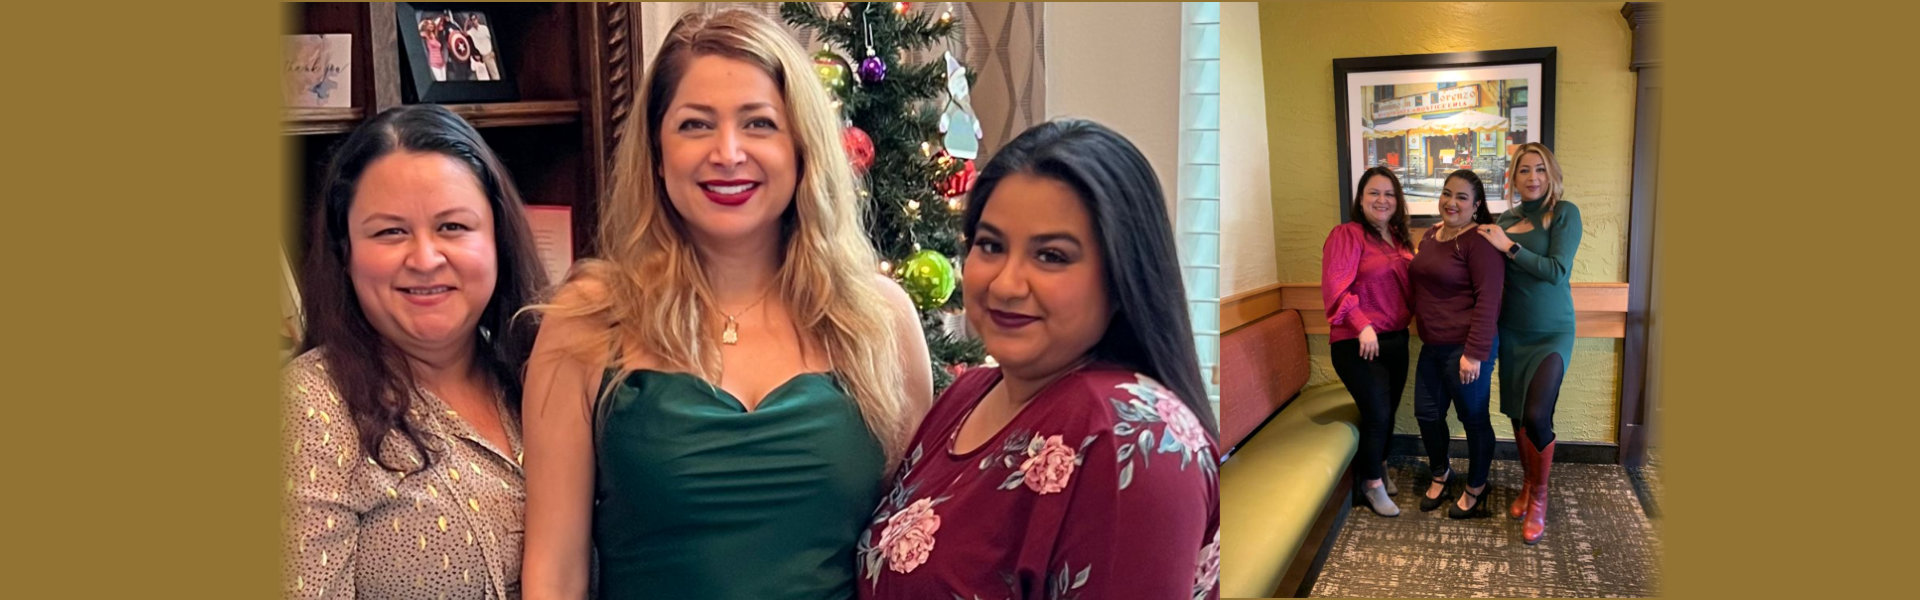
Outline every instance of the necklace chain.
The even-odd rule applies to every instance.
[[[763,291],[759,298],[736,313],[729,314],[724,309],[720,309],[716,302],[716,308],[724,317],[726,321],[722,334],[722,343],[726,345],[736,345],[738,341],[737,317],[759,305],[770,295],[772,285],[770,283]]]

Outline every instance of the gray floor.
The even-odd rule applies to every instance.
[[[1398,518],[1383,518],[1360,506],[1351,509],[1313,588],[1312,597],[1642,597],[1656,595],[1660,549],[1655,530],[1640,496],[1658,496],[1657,460],[1633,476],[1617,465],[1556,463],[1553,468],[1548,532],[1539,544],[1529,547],[1520,540],[1520,522],[1506,518],[1504,513],[1521,483],[1521,469],[1516,461],[1495,461],[1489,477],[1491,506],[1497,512],[1490,519],[1448,520],[1444,507],[1425,514],[1417,508],[1427,470],[1424,459],[1398,456],[1390,460],[1390,472],[1400,486]],[[1464,477],[1466,461],[1457,458],[1454,464]]]

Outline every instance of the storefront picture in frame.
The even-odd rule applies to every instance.
[[[1490,210],[1497,214],[1511,205],[1504,186],[1511,150],[1521,144],[1538,141],[1553,148],[1555,47],[1339,59],[1333,60],[1341,217],[1345,221],[1359,176],[1369,167],[1386,166],[1401,180],[1410,212],[1416,221],[1431,222],[1439,216],[1437,198],[1448,174],[1461,168],[1475,172],[1485,184]]]

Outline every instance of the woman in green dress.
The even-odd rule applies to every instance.
[[[1512,422],[1525,474],[1523,488],[1510,508],[1511,517],[1524,520],[1523,541],[1536,544],[1544,533],[1548,502],[1548,478],[1555,449],[1552,417],[1575,338],[1575,319],[1570,286],[1570,274],[1583,231],[1578,207],[1562,198],[1564,191],[1562,172],[1550,149],[1540,143],[1527,143],[1516,149],[1508,177],[1508,188],[1522,200],[1503,213],[1495,225],[1481,226],[1481,234],[1508,257],[1499,327],[1500,409]]]
[[[529,366],[524,415],[528,497],[524,577],[526,598],[581,598],[594,586],[600,598],[820,599],[853,597],[856,541],[931,397],[931,367],[916,313],[904,291],[874,268],[878,261],[865,237],[837,115],[804,54],[787,33],[759,14],[736,10],[685,16],[673,26],[643,81],[618,154],[611,193],[602,210],[597,258],[580,261],[545,314]]]

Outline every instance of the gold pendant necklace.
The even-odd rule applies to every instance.
[[[760,297],[751,304],[734,314],[730,314],[723,310],[720,310],[726,320],[721,340],[724,345],[736,345],[738,341],[737,316],[750,310],[764,301],[771,291],[771,283]],[[716,302],[716,309],[719,309]]]

